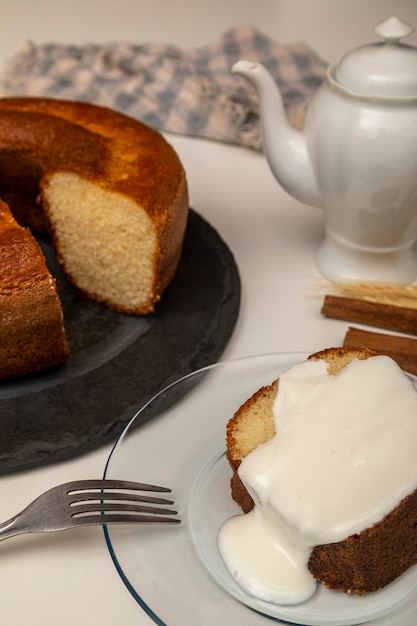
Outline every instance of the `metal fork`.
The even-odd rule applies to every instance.
[[[163,507],[174,504],[172,500],[137,493],[143,491],[169,493],[170,489],[163,487],[129,481],[108,479],[100,480],[94,479],[68,482],[50,489],[38,497],[20,513],[0,525],[0,540],[24,533],[39,533],[63,530],[87,525],[121,523],[148,523],[152,522],[178,524],[180,520],[165,515],[175,515],[177,511]]]

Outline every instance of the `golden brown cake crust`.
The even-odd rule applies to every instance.
[[[0,378],[7,378],[21,375],[64,363],[67,359],[69,352],[64,329],[61,305],[55,287],[55,282],[47,269],[44,257],[39,246],[28,229],[24,229],[17,224],[6,204],[0,201]]]
[[[0,150],[22,154],[36,160],[44,171],[70,170],[94,181],[98,179],[103,186],[114,191],[118,191],[138,200],[146,209],[149,215],[160,222],[168,218],[169,208],[174,199],[179,197],[184,190],[185,173],[176,154],[161,135],[138,121],[109,109],[81,102],[39,98],[0,98]]]
[[[374,526],[337,543],[317,546],[313,549],[309,562],[309,568],[314,577],[322,582],[330,589],[340,589],[347,593],[353,592],[359,595],[377,590],[389,584],[417,562],[417,534],[415,530],[417,517],[417,490],[413,494],[403,499],[395,509]],[[239,477],[238,468],[243,458],[252,450],[275,434],[273,421],[272,406],[278,389],[279,379],[271,385],[261,388],[238,409],[227,425],[226,441],[227,447],[227,457],[233,472],[231,483],[232,496],[246,514],[255,505]],[[325,359],[329,364],[329,373],[335,373],[344,367],[354,358],[366,359],[376,355],[368,349],[355,350],[347,348],[330,348],[311,355],[310,359]]]
[[[109,109],[85,103],[41,98],[2,98],[0,104],[0,194],[10,205],[14,214],[20,223],[33,229],[51,232],[58,260],[67,274],[68,279],[90,297],[100,300],[122,312],[144,314],[151,312],[163,291],[172,279],[179,262],[188,213],[188,195],[185,172],[175,152],[160,134],[138,121]],[[80,284],[68,266],[61,239],[57,234],[48,194],[52,178],[59,172],[72,173],[92,183],[102,190],[132,200],[143,210],[152,222],[157,238],[153,261],[153,284],[147,301],[139,305],[120,302]],[[43,210],[39,210],[38,198]]]

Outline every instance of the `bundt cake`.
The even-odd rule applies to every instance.
[[[131,118],[106,108],[85,103],[36,98],[0,98],[0,196],[7,201],[19,223],[38,231],[46,230],[51,234],[56,256],[70,282],[87,296],[124,313],[133,314],[146,314],[150,312],[173,277],[180,258],[188,211],[187,185],[184,170],[174,150],[159,133]]]
[[[260,389],[238,409],[227,425],[227,457],[233,472],[231,481],[232,497],[247,515],[237,516],[226,522],[219,535],[219,547],[226,564],[237,581],[247,592],[264,600],[287,604],[304,601],[314,593],[317,579],[330,588],[360,595],[383,588],[417,562],[417,393],[411,381],[389,357],[377,355],[367,349],[332,348],[312,355],[303,363],[290,369],[271,384]],[[271,541],[276,541],[293,559],[302,575],[292,589],[272,589],[263,581],[255,580],[256,572],[239,571],[251,545],[257,556],[257,562],[268,561],[273,551]],[[254,532],[269,538],[264,552]],[[268,566],[275,576],[275,561],[271,561]],[[285,581],[291,580],[290,573],[285,571]]]
[[[40,370],[64,363],[67,359],[69,352],[63,322],[63,316],[60,300],[56,290],[55,281],[49,272],[41,249],[29,230],[18,225],[6,204],[0,201],[0,378],[9,378]]]

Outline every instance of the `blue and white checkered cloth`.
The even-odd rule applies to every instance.
[[[263,63],[271,72],[280,88],[290,121],[296,127],[301,127],[306,106],[325,77],[327,64],[305,43],[279,44],[251,26],[239,26],[228,31],[213,44],[202,47],[185,49],[177,46],[152,43],[139,44],[123,42],[103,44],[70,45],[51,43],[39,45],[29,42],[11,59],[9,67],[0,84],[2,94],[60,98],[86,101],[112,108],[139,119],[157,130],[201,137],[249,147],[258,150],[262,148],[258,100],[254,88],[243,78],[230,72],[232,64],[241,58]]]

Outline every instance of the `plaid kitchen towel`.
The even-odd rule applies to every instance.
[[[290,121],[296,127],[302,126],[303,112],[315,91],[324,79],[327,65],[317,54],[304,43],[279,44],[251,26],[240,26],[231,29],[213,44],[202,47],[184,49],[177,46],[152,43],[139,44],[123,42],[103,44],[69,45],[53,43],[39,45],[29,42],[14,56],[0,84],[2,95],[7,94],[82,100],[110,107],[140,120],[158,130],[207,138],[261,150],[261,137],[258,100],[255,90],[245,79],[231,72],[232,64],[241,58],[263,63],[274,77],[281,91]]]

